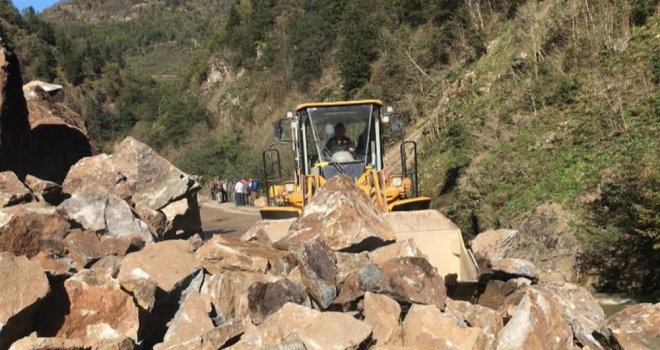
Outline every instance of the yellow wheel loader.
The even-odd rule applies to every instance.
[[[443,276],[450,276],[458,281],[474,281],[477,277],[477,267],[470,251],[465,248],[459,227],[435,210],[429,210],[430,198],[418,194],[416,143],[412,141],[404,141],[400,143],[401,161],[401,171],[391,174],[384,163],[383,131],[386,124],[390,124],[391,135],[398,139],[402,134],[401,122],[393,113],[393,108],[385,106],[379,99],[335,102],[307,103],[298,105],[294,112],[287,113],[287,118],[274,123],[274,136],[278,141],[290,143],[294,157],[294,170],[293,179],[288,181],[283,179],[280,153],[273,145],[263,153],[264,173],[268,205],[260,209],[265,230],[288,230],[288,224],[277,224],[268,221],[297,218],[316,192],[326,181],[339,174],[344,174],[353,179],[358,187],[384,212],[383,216],[396,232],[398,240],[413,239],[420,250]],[[287,232],[273,232],[274,236],[281,237]]]

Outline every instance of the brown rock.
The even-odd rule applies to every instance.
[[[114,255],[110,255],[102,258],[93,264],[89,269],[96,271],[97,273],[112,276],[113,278],[117,278],[121,264],[122,258]],[[136,297],[136,299],[140,299]]]
[[[406,240],[398,241],[394,243],[381,247],[369,253],[370,260],[380,266],[389,260],[402,257],[422,257],[421,253],[412,239],[408,239]]]
[[[136,234],[130,234],[119,237],[105,236],[101,237],[98,248],[100,252],[101,256],[115,255],[116,256],[122,257],[130,253],[141,250],[145,245],[145,241]]]
[[[573,335],[570,327],[562,318],[561,308],[550,294],[532,286],[525,293],[510,319],[497,335],[494,345],[494,349],[571,349],[573,344]]]
[[[90,350],[90,346],[84,346],[81,340],[77,339],[52,338],[42,337],[37,337],[34,332],[32,335],[21,339],[13,343],[9,349],[12,350]]]
[[[31,131],[29,173],[43,179],[57,183],[62,183],[72,165],[82,158],[92,156],[93,148],[88,139],[83,118],[62,104],[54,101],[47,94],[36,98],[32,98],[27,101]]]
[[[468,327],[461,322],[446,314],[441,312],[438,308],[432,305],[419,305],[415,304],[411,308],[405,318],[402,325],[403,335],[403,345],[415,347],[417,349],[485,349],[486,340],[480,328],[472,327]]]
[[[35,199],[29,188],[24,185],[12,171],[0,172],[0,207],[6,207],[29,202]]]
[[[337,291],[335,286],[337,271],[335,257],[333,253],[327,245],[321,240],[317,238],[309,241],[303,244],[296,253],[303,283],[307,291],[317,304],[323,309],[327,308],[337,296]]]
[[[342,284],[345,280],[352,272],[357,271],[363,268],[367,265],[372,263],[367,252],[363,252],[355,254],[349,253],[336,252],[335,255],[336,261],[337,273],[336,278],[337,284]]]
[[[502,259],[496,259],[491,261],[491,267],[496,277],[505,280],[521,277],[526,278],[534,282],[538,281],[539,275],[535,266],[528,260],[512,258],[506,258]]]
[[[62,241],[70,226],[67,219],[55,211],[54,207],[48,207],[41,203],[28,203],[0,209],[0,251],[9,251],[17,255],[26,255],[29,257],[35,256],[39,251],[46,249],[53,245],[60,245],[55,248],[64,248]]]
[[[371,326],[354,318],[347,314],[335,312],[320,312],[297,304],[287,303],[275,313],[271,315],[257,328],[249,328],[242,338],[242,342],[250,343],[254,346],[265,346],[281,344],[290,336],[295,335],[305,346],[308,350],[321,349],[356,349],[366,341],[371,334]]]
[[[240,321],[230,321],[212,329],[199,336],[192,338],[184,342],[167,347],[158,347],[164,349],[189,350],[215,350],[224,348],[225,344],[234,340],[244,332],[245,324],[242,320]]]
[[[349,251],[356,252],[374,249],[387,243],[395,241],[396,237],[393,230],[385,222],[373,203],[355,184],[349,177],[343,175],[334,177],[323,186],[315,195],[312,200],[305,208],[303,214],[296,223],[292,225],[288,235],[276,243],[276,246],[285,249],[290,249],[305,243],[311,238],[318,236],[332,249],[336,251]]]
[[[155,346],[153,350],[176,349],[181,348],[182,345],[194,339],[199,339],[205,333],[213,329],[214,325],[210,316],[212,309],[210,302],[197,292],[194,291],[187,294],[179,309],[172,320],[168,324],[168,329],[165,335],[163,342]]]
[[[517,281],[511,280],[506,282],[498,280],[489,280],[484,291],[479,297],[478,302],[479,305],[487,307],[494,310],[499,310],[505,303],[508,296],[521,289],[525,289],[527,286],[518,284]]]
[[[83,343],[90,346],[100,342],[121,339],[128,337],[135,341],[139,326],[138,310],[130,295],[124,292],[117,281],[108,275],[100,274],[94,271],[86,270],[75,275],[64,282],[67,300],[61,301],[70,305],[67,313],[63,315],[64,321],[57,331],[57,336],[72,339],[81,339]]]
[[[40,251],[37,255],[34,256],[29,260],[39,265],[46,273],[49,278],[59,280],[63,280],[73,275],[84,268],[83,261],[72,259],[68,257],[61,256],[47,252]]]
[[[358,270],[351,273],[339,287],[340,293],[332,303],[343,305],[354,301],[363,296],[367,291],[376,292],[385,292],[391,290],[389,279],[377,265],[371,263]]]
[[[283,278],[275,282],[266,283],[260,282],[256,282],[249,287],[248,292],[248,299],[250,316],[254,324],[261,324],[266,317],[280,309],[283,305],[289,302],[309,306],[310,304],[309,297],[303,288],[287,279]]]
[[[28,112],[22,89],[23,84],[19,62],[16,56],[4,41],[0,39],[0,171],[9,170],[13,171],[19,178],[23,178],[27,172],[26,159],[30,136],[30,126],[28,120]]]
[[[167,224],[165,232],[162,234],[166,237],[176,237],[184,235],[189,235],[193,233],[201,232],[201,218],[199,212],[199,207],[196,194],[194,194],[169,204],[160,210],[164,213]]]
[[[501,229],[497,230],[489,230],[478,234],[471,242],[471,249],[480,266],[486,266],[490,261],[504,258],[511,248],[514,239],[518,233],[518,231],[509,229]]]
[[[363,313],[365,322],[373,327],[373,337],[377,345],[402,345],[402,330],[399,321],[401,310],[400,306],[396,301],[385,295],[375,294],[367,291],[364,296],[364,309]]]
[[[119,338],[111,340],[102,341],[92,346],[91,350],[134,350],[136,347],[134,343],[131,339],[127,337],[122,337],[124,338]]]
[[[614,336],[624,349],[636,349],[645,350],[656,349],[660,348],[660,303],[653,304],[647,303],[630,306],[618,312],[607,319],[607,325],[611,330]]]
[[[239,270],[255,272],[268,273],[281,276],[286,276],[296,264],[295,258],[290,252],[282,251],[252,242],[216,235],[195,252],[195,256],[211,274],[215,274],[220,273],[225,270]]]
[[[25,256],[16,257],[8,252],[0,252],[0,348],[7,348],[14,341],[29,334],[32,329],[35,312],[49,291],[49,284],[45,274],[41,267],[37,264],[28,260]]]
[[[388,278],[391,289],[391,293],[396,299],[408,302],[427,304],[431,304],[443,309],[447,295],[443,279],[425,258],[407,257],[392,259],[382,264],[382,270]]]
[[[457,316],[469,325],[473,327],[478,327],[482,329],[485,334],[490,334],[495,335],[503,326],[503,320],[499,312],[493,310],[482,306],[463,301],[446,298],[446,311],[452,313]]]
[[[70,194],[81,192],[96,195],[104,195],[113,194],[123,199],[129,199],[131,190],[128,185],[126,176],[118,169],[114,165],[112,157],[106,154],[100,154],[95,156],[84,158],[78,161],[69,171],[62,185],[64,192]]]
[[[211,300],[217,314],[218,324],[235,319],[245,319],[250,315],[248,298],[249,292],[249,287],[258,282],[264,283],[275,282],[280,279],[274,276],[248,272],[238,271],[227,271],[221,274],[206,276],[200,292]]]
[[[25,183],[30,189],[40,200],[56,206],[69,197],[64,194],[61,186],[51,181],[43,180],[31,175],[26,175]]]
[[[247,231],[241,237],[242,240],[251,241],[255,241],[260,243],[269,245],[282,239],[288,234],[289,229],[293,223],[297,221],[294,217],[293,219],[275,220],[261,220],[256,223]]]
[[[100,249],[100,241],[98,237],[94,232],[78,229],[74,229],[69,232],[65,238],[66,245],[69,251],[75,251],[77,257],[80,257],[83,263],[82,266],[87,266],[104,256]]]
[[[59,208],[68,214],[68,216],[80,224],[84,229],[115,237],[131,235],[137,235],[146,242],[152,242],[153,238],[151,233],[145,223],[135,216],[134,212],[127,202],[113,195],[98,195],[82,192],[77,192],[73,196],[62,203]]]

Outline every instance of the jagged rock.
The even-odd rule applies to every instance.
[[[199,291],[204,279],[202,266],[194,257],[188,242],[181,240],[164,241],[148,245],[140,251],[128,254],[123,258],[118,276],[119,281],[123,288],[134,296],[139,306],[148,313],[148,319],[143,322],[146,334],[145,344],[152,346],[161,342],[167,328],[166,324],[174,315],[179,308],[181,296],[190,291]]]
[[[321,239],[317,238],[309,241],[303,244],[296,253],[303,283],[306,289],[310,295],[319,306],[324,309],[330,305],[337,295],[336,285],[336,278],[337,272],[335,256],[329,247]]]
[[[340,292],[333,302],[333,304],[343,305],[354,301],[362,297],[367,291],[376,292],[385,292],[391,289],[388,278],[379,267],[372,263],[370,263],[365,265],[361,268],[349,274],[339,288]]]
[[[0,251],[9,251],[17,255],[26,255],[30,257],[36,256],[39,251],[52,247],[56,250],[61,250],[64,246],[62,241],[70,227],[68,219],[56,212],[55,208],[47,206],[42,203],[33,202],[19,205],[6,208],[0,209]]]
[[[367,252],[362,252],[357,254],[349,253],[336,252],[335,254],[337,270],[337,274],[336,278],[337,284],[343,283],[346,278],[353,272],[361,269],[367,265],[372,263]]]
[[[65,253],[55,254],[48,252],[41,251],[30,259],[30,261],[37,263],[46,273],[49,279],[62,280],[70,277],[85,267],[82,261],[63,256]]]
[[[486,266],[490,261],[504,258],[512,247],[512,241],[518,233],[518,231],[509,229],[500,229],[498,230],[490,230],[479,233],[471,242],[471,249],[480,266]]]
[[[126,337],[120,338],[122,337],[111,340],[102,341],[92,346],[91,350],[132,350],[137,349],[132,339]]]
[[[51,181],[43,180],[31,175],[26,175],[25,183],[30,189],[33,193],[40,201],[44,201],[52,205],[56,206],[69,197],[64,194],[61,186]]]
[[[364,296],[364,308],[363,313],[365,322],[373,327],[373,337],[377,345],[402,345],[402,330],[399,321],[401,309],[398,303],[388,296],[367,292]]]
[[[93,264],[90,269],[95,271],[100,274],[104,274],[114,277],[112,278],[117,278],[120,268],[122,260],[122,257],[114,256],[115,255],[110,255],[102,258]]]
[[[644,303],[630,306],[614,314],[607,319],[607,325],[620,345],[625,349],[641,349],[648,350],[660,348],[660,303],[652,304],[648,303]]]
[[[31,332],[35,314],[40,304],[49,291],[49,284],[43,269],[37,264],[28,260],[25,256],[17,257],[8,252],[0,252],[0,348],[6,349],[16,340],[27,335]]]
[[[31,131],[29,172],[37,177],[57,183],[62,183],[71,167],[80,159],[90,156],[95,152],[88,138],[84,120],[81,116],[62,104],[54,101],[46,94],[41,94],[27,101]]]
[[[468,327],[462,322],[445,313],[443,313],[436,307],[432,305],[418,305],[416,304],[411,307],[402,324],[403,336],[403,345],[413,347],[420,350],[427,349],[468,349],[484,349],[486,345],[486,339],[480,328],[472,327]]]
[[[446,302],[446,311],[451,312],[461,318],[465,322],[471,326],[481,328],[485,334],[490,334],[495,335],[503,326],[503,320],[499,312],[486,307],[464,301],[448,299],[447,297]]]
[[[292,270],[296,263],[295,258],[291,253],[268,247],[257,243],[216,235],[195,252],[195,257],[202,263],[206,270],[213,274],[220,273],[225,270],[239,270],[275,274],[273,275],[285,276]]]
[[[9,349],[12,350],[90,350],[90,346],[84,346],[81,340],[77,339],[70,339],[51,337],[37,337],[34,333],[31,335],[21,339],[13,343]]]
[[[47,94],[49,97],[55,97],[63,90],[63,86],[58,84],[49,83],[37,80],[33,80],[24,85],[23,86],[23,92],[26,100],[42,98],[43,94]]]
[[[214,325],[210,316],[212,309],[210,302],[197,292],[190,292],[185,297],[179,309],[172,320],[168,324],[168,328],[162,343],[156,345],[153,350],[178,349],[183,347],[182,345],[193,339],[200,338],[205,333],[213,329]]]
[[[402,257],[389,260],[381,265],[382,270],[389,280],[391,290],[390,294],[399,300],[416,303],[431,304],[443,309],[445,305],[445,300],[447,296],[446,289],[443,279],[425,258],[407,257]]]
[[[534,282],[538,281],[539,275],[537,270],[533,263],[527,260],[512,258],[505,258],[503,259],[496,259],[491,261],[491,267],[496,277],[505,280],[521,277],[526,278]]]
[[[62,299],[57,300],[58,304],[68,305],[68,309],[63,315],[56,305],[46,305],[40,312],[40,317],[46,319],[63,319],[62,324],[58,327],[56,336],[71,339],[81,339],[85,345],[91,346],[99,342],[117,340],[126,337],[136,340],[139,325],[138,309],[130,295],[123,291],[118,282],[110,276],[89,270],[85,270],[64,281],[64,294]]]
[[[225,323],[206,332],[199,336],[194,337],[184,342],[178,343],[168,347],[160,346],[157,349],[166,350],[173,349],[180,350],[212,350],[223,349],[226,344],[233,341],[243,333],[245,328],[245,323],[241,320],[239,321],[232,321]]]
[[[284,337],[279,334],[269,335],[263,336],[257,332],[253,332],[250,334],[242,337],[241,341],[228,348],[232,350],[251,350],[257,348],[261,350],[306,350],[308,349],[296,333],[288,333],[288,336]]]
[[[94,232],[78,229],[74,229],[68,233],[64,240],[66,242],[68,250],[75,252],[76,256],[82,260],[83,266],[87,266],[106,255],[100,249],[100,241],[98,237]]]
[[[265,318],[278,310],[285,304],[289,302],[309,306],[310,302],[307,294],[301,286],[292,282],[286,278],[274,282],[266,283],[260,282],[256,282],[249,287],[248,292],[248,299],[250,315],[253,323],[258,324],[262,323]]]
[[[221,274],[206,276],[200,292],[211,300],[217,315],[217,319],[216,324],[220,324],[229,320],[236,319],[244,319],[250,314],[248,297],[250,286],[257,282],[266,283],[276,282],[279,278],[274,276],[248,272],[238,271],[227,271]]]
[[[286,236],[292,224],[298,220],[292,217],[292,219],[276,220],[261,220],[256,223],[247,231],[241,236],[241,240],[251,241],[255,241],[260,243],[269,245],[282,239]]]
[[[314,237],[319,237],[332,249],[336,251],[347,251],[356,252],[375,249],[390,242],[395,241],[396,237],[394,232],[381,216],[379,211],[349,177],[343,175],[334,177],[321,188],[305,208],[302,216],[292,225],[288,235],[276,243],[276,247],[284,249],[300,246]]]
[[[120,237],[104,236],[100,238],[99,249],[101,256],[113,255],[122,257],[132,252],[140,251],[145,245],[145,241],[141,237],[136,234],[128,234]]]
[[[6,207],[16,205],[16,204],[27,203],[35,199],[29,188],[24,185],[12,171],[0,172],[0,207]]]
[[[484,291],[479,297],[478,302],[479,305],[495,310],[499,310],[505,303],[506,298],[515,292],[526,287],[526,284],[518,284],[519,281],[511,280],[505,282],[500,280],[489,280]]]
[[[123,200],[113,195],[99,195],[82,192],[77,192],[58,207],[69,215],[68,216],[80,224],[85,229],[111,236],[118,237],[137,234],[140,238],[146,242],[152,242],[153,238],[148,228],[147,224],[135,216],[130,206]]]
[[[528,288],[518,305],[516,306],[511,318],[497,335],[494,345],[494,349],[571,349],[573,345],[573,335],[570,326],[563,320],[560,306],[549,293],[533,286]]]
[[[9,170],[13,171],[19,178],[23,178],[27,172],[26,160],[30,136],[30,127],[28,119],[28,109],[23,95],[21,71],[18,59],[8,46],[4,40],[0,40],[0,171]]]
[[[283,343],[289,337],[295,334],[308,350],[321,349],[356,349],[368,339],[372,330],[370,326],[363,322],[359,321],[347,314],[336,312],[320,312],[298,304],[288,303],[271,315],[257,328],[248,328],[242,338],[241,343],[250,344],[254,347],[265,346],[271,346]]]
[[[146,145],[129,137],[116,145],[114,154],[110,156],[104,154],[83,159],[74,165],[69,172],[63,184],[66,193],[84,192],[103,195],[112,194],[123,199],[129,199],[134,204],[137,211],[143,213],[150,212],[151,217],[158,216],[154,211],[167,211],[166,218],[169,214],[170,219],[165,226],[166,232],[155,232],[160,235],[175,235],[179,232],[190,234],[201,231],[201,221],[197,204],[196,194],[200,187],[195,179],[176,168]]]
[[[369,253],[369,256],[372,261],[379,266],[391,259],[402,257],[422,257],[422,253],[421,253],[412,239],[408,239],[406,240],[398,241],[394,243],[381,247]]]

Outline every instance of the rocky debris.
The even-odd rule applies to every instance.
[[[513,311],[510,319],[497,335],[494,345],[494,349],[569,349],[573,347],[573,335],[570,325],[564,321],[560,306],[549,293],[532,286],[526,290],[522,298]]]
[[[13,171],[19,178],[23,178],[27,172],[27,163],[30,135],[30,126],[28,120],[28,111],[22,90],[23,83],[18,58],[8,46],[5,41],[0,39],[0,171],[9,170]]]
[[[66,200],[58,207],[66,213],[72,219],[79,223],[84,229],[93,231],[101,234],[115,237],[119,237],[131,235],[136,235],[146,242],[153,242],[153,237],[146,224],[135,215],[128,203],[113,195],[98,195],[82,192],[77,192],[70,198]]]
[[[487,335],[495,335],[503,326],[503,320],[499,312],[492,309],[468,302],[446,298],[446,311],[451,313],[457,316],[467,324],[473,327],[479,327]]]
[[[52,205],[56,206],[69,197],[62,192],[62,187],[54,182],[43,180],[31,175],[27,175],[25,179],[25,183],[36,197],[39,201],[43,201]]]
[[[413,347],[417,349],[484,349],[486,346],[486,338],[483,334],[481,328],[469,327],[461,321],[456,319],[450,315],[442,312],[436,307],[432,305],[418,305],[416,304],[411,307],[402,324],[403,340],[403,345]]]
[[[133,204],[137,212],[147,216],[146,220],[152,223],[151,227],[161,229],[153,233],[160,237],[192,234],[201,231],[201,222],[196,196],[200,186],[194,178],[182,172],[147,146],[129,137],[116,146],[114,155],[103,154],[83,159],[72,167],[63,183],[65,193],[85,192],[90,194],[103,195],[112,194]],[[158,223],[165,219],[166,224]]]
[[[295,335],[304,345],[307,350],[320,349],[356,349],[368,340],[372,331],[372,327],[344,313],[334,312],[320,312],[298,304],[288,303],[271,315],[258,327],[248,328],[236,348],[273,346],[291,341],[290,336]]]
[[[14,341],[31,333],[35,314],[41,303],[49,291],[49,284],[43,269],[37,264],[30,261],[24,256],[17,257],[8,252],[0,252],[0,348],[8,348]]]
[[[0,207],[6,207],[18,204],[25,203],[32,201],[34,197],[30,189],[24,185],[12,171],[0,172]]]
[[[607,325],[618,342],[624,349],[656,349],[660,348],[660,303],[652,304],[648,303],[644,303],[627,307],[611,316],[607,320]]]
[[[241,236],[241,240],[258,242],[264,244],[270,245],[274,242],[280,241],[282,239],[286,236],[291,226],[298,219],[292,218],[293,219],[275,220],[260,220]]]
[[[365,322],[373,327],[373,338],[377,345],[402,345],[402,330],[399,321],[401,313],[401,307],[395,300],[385,295],[375,294],[367,291],[364,296],[364,308],[363,313]]]
[[[70,224],[66,217],[62,216],[52,207],[47,206],[42,203],[33,202],[0,209],[0,251],[9,251],[16,255],[26,255],[30,257],[36,256],[39,251],[52,249],[59,253],[63,248],[61,242],[70,228]]]
[[[350,273],[339,287],[339,294],[332,303],[342,305],[355,301],[364,296],[365,292],[387,292],[391,290],[389,279],[377,265],[370,263],[361,268]]]
[[[289,249],[302,244],[312,238],[318,236],[332,249],[336,251],[369,251],[396,240],[395,233],[383,219],[378,210],[349,177],[343,175],[334,177],[321,187],[307,206],[298,221],[293,224],[287,236],[275,244],[278,248]]]
[[[175,348],[180,348],[182,344],[187,342],[195,338],[199,338],[205,333],[213,329],[214,325],[210,316],[212,310],[211,303],[200,294],[194,291],[187,294],[176,314],[168,324],[168,328],[162,343],[156,345],[153,350],[159,350]]]
[[[321,239],[317,238],[304,243],[296,252],[296,256],[300,270],[303,283],[307,291],[315,302],[324,310],[330,305],[337,295],[336,282],[337,272],[335,256],[329,247]]]
[[[496,278],[506,280],[519,277],[526,278],[534,282],[538,281],[539,275],[534,264],[524,259],[508,258],[496,259],[491,261],[491,266]]]
[[[369,253],[369,257],[375,264],[380,265],[394,258],[403,257],[421,257],[423,256],[412,239],[405,239],[407,240],[398,241],[392,244],[381,247]]]
[[[63,319],[62,325],[57,328],[56,336],[71,339],[81,339],[85,345],[92,346],[100,342],[119,340],[127,337],[136,342],[139,326],[138,309],[130,295],[123,291],[118,282],[110,276],[89,270],[85,270],[64,281],[64,293],[60,295],[61,299],[49,300],[49,304],[58,304],[56,305],[48,305],[41,309],[39,317],[49,319]],[[61,312],[60,305],[68,305],[65,313]]]
[[[22,338],[11,345],[10,350],[90,350],[90,346],[84,346],[82,341],[78,339],[70,339],[51,337],[37,337],[35,333],[28,337]]]
[[[480,266],[484,266],[494,260],[506,257],[511,249],[513,240],[519,232],[511,229],[500,229],[498,230],[489,230],[478,234],[471,242],[471,249]]]
[[[248,290],[248,298],[250,317],[253,323],[258,324],[262,323],[266,317],[274,313],[287,303],[292,303],[310,306],[309,298],[302,286],[294,283],[287,278],[283,278],[275,282],[266,283],[262,282],[256,282],[251,285]]]
[[[80,159],[90,156],[95,152],[88,138],[84,119],[63,104],[56,102],[46,93],[33,93],[27,102],[29,113],[29,120],[31,129],[29,173],[40,178],[61,184],[71,167]]]
[[[63,86],[57,84],[49,83],[37,80],[33,80],[23,86],[23,93],[26,100],[36,99],[43,98],[44,94],[46,94],[50,97],[55,97],[63,91]]]
[[[439,309],[444,309],[446,296],[447,298],[446,289],[443,279],[425,258],[410,257],[403,257],[389,260],[381,265],[382,271],[389,280],[390,288],[390,294],[400,301],[436,305]]]
[[[220,273],[224,270],[239,270],[255,272],[268,273],[284,277],[295,267],[296,263],[295,257],[291,253],[275,249],[267,246],[252,242],[216,235],[195,252],[195,256],[203,265],[205,269],[213,274]]]
[[[155,349],[167,350],[171,349],[184,350],[212,350],[223,349],[229,343],[237,339],[244,332],[245,326],[244,321],[232,321],[213,328],[200,335],[191,338],[185,341],[171,345],[158,344]],[[198,332],[195,328],[194,333]]]

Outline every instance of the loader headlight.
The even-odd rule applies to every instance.
[[[288,192],[294,192],[295,190],[295,184],[290,183],[286,183],[288,184],[285,184],[285,191]]]
[[[393,177],[392,176],[391,181],[392,186],[396,187],[400,187],[401,186],[403,182],[401,177]]]

